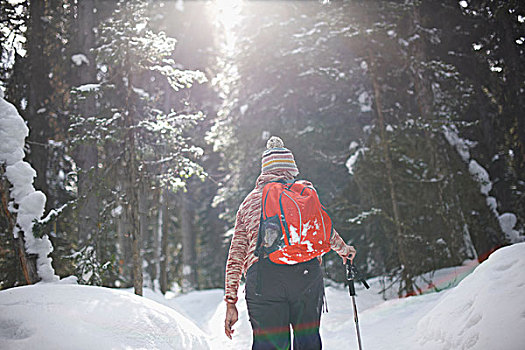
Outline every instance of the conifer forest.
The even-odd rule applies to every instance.
[[[423,284],[416,277],[471,260],[485,261],[494,250],[525,240],[525,2],[518,0],[332,0],[328,1],[196,0],[0,0],[0,108],[16,108],[29,130],[22,150],[34,173],[23,173],[30,178],[43,206],[38,216],[30,218],[26,204],[16,202],[17,179],[9,162],[0,157],[0,290],[46,280],[46,263],[61,277],[75,275],[81,284],[132,289],[141,296],[144,289],[185,292],[224,287],[225,265],[238,207],[254,185],[261,168],[261,157],[270,136],[279,136],[293,153],[302,178],[313,182],[340,235],[357,249],[356,264],[367,278],[382,276],[383,292],[393,288],[399,296],[421,294],[433,281]],[[346,280],[338,254],[331,252],[324,257],[325,278],[340,283]],[[3,125],[0,131],[0,154],[6,153],[14,132]]]

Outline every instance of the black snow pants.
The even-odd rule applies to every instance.
[[[293,350],[318,350],[322,348],[321,340],[319,332],[320,320],[323,305],[324,289],[322,272],[318,259],[294,265],[283,265],[275,264],[267,259],[263,259],[250,267],[247,273],[246,282],[246,298],[249,316],[253,332],[253,343],[252,350],[268,350],[272,349],[285,350],[290,349],[290,324],[293,329]]]

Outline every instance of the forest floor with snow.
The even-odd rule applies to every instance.
[[[225,337],[223,329],[225,306],[222,301],[223,290],[215,289],[168,297],[146,289],[144,298],[133,295],[131,291],[71,284],[67,279],[57,283],[43,283],[32,286],[19,287],[0,292],[0,349],[235,349],[249,349],[251,345],[251,331],[242,290],[239,294],[239,319],[233,341]],[[525,242],[497,250],[483,263],[477,266],[470,264],[438,271],[433,277],[434,285],[452,286],[438,293],[432,292],[417,296],[400,299],[394,298],[385,301],[379,292],[383,286],[378,278],[370,280],[371,289],[357,288],[357,301],[363,349],[437,349],[493,349],[520,350],[525,348]],[[346,289],[338,284],[326,288],[329,312],[322,315],[321,334],[325,349],[358,348],[351,300]]]

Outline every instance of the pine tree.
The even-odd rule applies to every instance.
[[[77,87],[74,91],[80,98],[93,93],[100,106],[96,117],[77,115],[71,129],[79,140],[96,140],[100,145],[108,148],[102,172],[119,172],[124,176],[110,186],[116,186],[127,218],[132,243],[133,277],[135,293],[142,294],[142,242],[139,203],[148,200],[141,195],[139,184],[145,184],[147,189],[151,186],[167,187],[175,190],[183,187],[186,179],[194,175],[202,176],[202,168],[192,160],[201,154],[201,150],[191,144],[185,135],[185,130],[199,121],[203,115],[162,110],[156,103],[155,91],[141,86],[144,77],[156,80],[166,79],[172,88],[177,90],[189,87],[195,82],[204,82],[207,78],[199,71],[186,71],[175,68],[175,63],[170,57],[176,41],[161,33],[153,33],[149,28],[145,4],[138,1],[120,1],[113,15],[99,27],[99,43],[96,49],[97,64],[103,68],[99,82]],[[113,201],[112,207],[117,207]]]
[[[475,247],[480,257],[503,243],[499,226],[463,162],[446,139],[446,130],[461,125],[461,116],[471,101],[471,88],[465,78],[459,75],[456,67],[434,55],[441,42],[449,39],[432,26],[431,6],[419,1],[400,4],[394,2],[384,3],[376,9],[383,22],[371,19],[369,34],[365,36],[369,54],[368,66],[374,91],[374,103],[378,122],[372,127],[372,131],[355,167],[354,181],[358,182],[360,191],[380,190],[368,200],[368,207],[381,208],[382,216],[386,216],[382,230],[388,243],[383,247],[385,272],[401,277],[400,294],[421,292],[421,287],[413,284],[415,276],[440,267],[460,264],[464,259],[476,257]],[[470,214],[481,212],[485,222],[480,222]],[[390,197],[390,204],[378,199]],[[383,164],[386,171],[380,171]]]

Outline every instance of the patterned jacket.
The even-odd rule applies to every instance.
[[[259,259],[253,254],[256,248],[261,212],[262,193],[264,185],[269,182],[279,179],[289,180],[294,178],[289,172],[277,171],[262,174],[258,177],[255,187],[248,195],[241,204],[237,213],[233,236],[226,265],[225,282],[225,302],[234,303],[237,301],[237,293],[242,275],[246,273],[250,266]],[[334,229],[333,235],[330,241],[332,250],[336,251],[341,256],[348,256],[350,253],[350,247],[346,245],[344,241]]]

